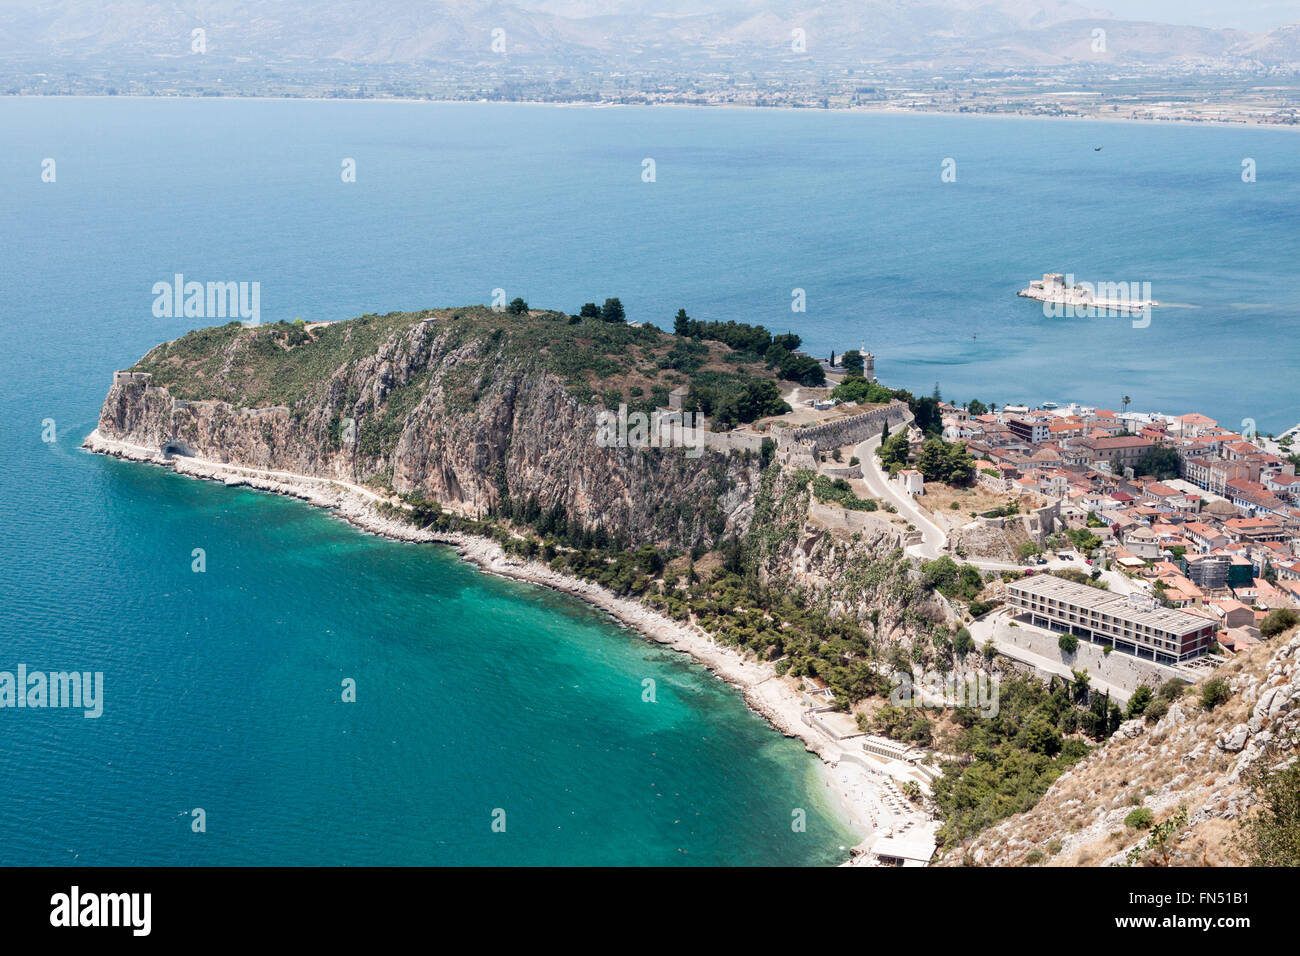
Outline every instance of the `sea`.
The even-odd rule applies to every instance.
[[[813,355],[867,348],[884,383],[957,401],[1042,402],[1208,415],[1229,426],[1279,432],[1298,422],[1300,135],[1293,129],[767,109],[602,108],[486,103],[0,97],[0,670],[100,672],[104,712],[0,708],[0,864],[75,865],[822,865],[841,861],[856,840],[811,754],[773,730],[704,669],[565,596],[478,573],[445,548],[379,540],[302,503],[81,452],[113,374],[160,342],[219,321],[156,317],[154,284],[185,280],[259,283],[261,321],[320,320],[516,298],[565,312],[617,295],[632,320],[670,328],[675,311],[797,332]],[[1052,317],[1014,293],[1047,271],[1096,282],[1151,283],[1152,319]]]

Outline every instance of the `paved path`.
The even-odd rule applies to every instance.
[[[389,496],[378,493],[372,489],[343,479],[242,466],[179,453],[166,456],[158,449],[140,445],[119,439],[101,439],[107,442],[126,448],[146,456],[160,459],[166,457],[181,464],[176,470],[181,473],[185,472],[184,463],[189,462],[213,472],[226,472],[273,480],[302,481],[336,485],[375,501],[409,507]]]
[[[908,547],[907,552],[927,560],[935,559],[945,553],[947,538],[943,530],[929,518],[910,496],[891,482],[882,471],[875,453],[881,442],[881,434],[876,435],[857,445],[854,451],[862,466],[864,482],[872,495],[891,504],[922,533],[922,542]]]
[[[346,480],[325,476],[319,476],[233,465],[195,456],[177,455],[175,457],[194,462],[216,470],[234,472],[255,477],[316,482],[337,485],[374,501],[392,504],[402,504],[367,487]]]

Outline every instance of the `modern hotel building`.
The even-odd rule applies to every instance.
[[[1162,607],[1141,596],[1118,596],[1107,591],[1042,573],[1007,584],[1009,606],[1035,626],[1070,633],[1096,644],[1111,645],[1117,650],[1160,663],[1170,665],[1206,654],[1213,643],[1216,627],[1214,623],[1203,618]]]

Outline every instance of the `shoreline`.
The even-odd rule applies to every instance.
[[[1300,123],[1267,122],[1254,118],[1226,119],[1199,119],[1188,117],[1162,118],[1091,114],[1043,114],[1019,111],[925,109],[895,104],[822,107],[814,106],[771,105],[761,106],[745,103],[692,103],[684,102],[628,103],[582,100],[523,100],[449,99],[414,97],[349,97],[249,95],[227,95],[211,97],[194,94],[81,93],[65,94],[22,93],[18,94],[0,94],[0,99],[66,100],[99,99],[185,101],[189,100],[338,103],[387,103],[410,104],[531,106],[573,109],[641,109],[660,108],[706,110],[739,110],[860,115],[937,116],[1018,120],[1045,120],[1111,124],[1300,130]]]
[[[735,650],[721,645],[696,625],[676,622],[631,599],[618,597],[597,584],[558,572],[545,565],[507,554],[494,540],[480,536],[422,529],[379,514],[373,505],[390,498],[345,480],[254,468],[180,456],[165,458],[160,450],[102,436],[96,427],[79,446],[95,454],[168,468],[180,475],[294,497],[326,510],[364,532],[402,542],[440,544],[454,547],[459,557],[484,573],[561,592],[606,613],[620,625],[644,638],[686,655],[738,691],[747,707],[783,736],[800,740],[808,751],[817,756],[829,806],[858,841],[845,864],[860,856],[884,831],[875,821],[893,816],[873,791],[872,780],[884,771],[872,772],[852,761],[841,761],[843,749],[800,719],[804,709],[798,689],[769,663],[744,659]]]

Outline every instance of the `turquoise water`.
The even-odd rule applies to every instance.
[[[263,318],[337,319],[362,313],[487,301],[498,286],[537,305],[565,308],[619,294],[632,317],[668,325],[675,310],[795,328],[818,351],[867,343],[886,382],[960,398],[1079,401],[1205,413],[1278,430],[1296,422],[1297,312],[1295,212],[1300,195],[1294,131],[763,111],[563,109],[523,105],[0,99],[0,450],[0,667],[103,670],[106,715],[0,710],[0,863],[826,863],[851,839],[825,804],[812,758],[747,712],[736,695],[695,667],[560,596],[476,574],[447,551],[372,539],[304,505],[79,453],[114,370],[194,323],[152,317],[152,284],[180,272],[193,279],[261,282]],[[1049,268],[1107,280],[1146,279],[1166,308],[1143,330],[1122,319],[1051,320],[1013,291]],[[208,833],[189,832],[191,808],[207,810]],[[807,290],[808,313],[789,312],[792,288]],[[957,159],[958,183],[939,182],[944,157]],[[809,810],[808,833],[790,831],[794,807]],[[1239,181],[1244,156],[1257,160],[1259,182]],[[344,677],[358,681],[357,703],[339,701]],[[340,182],[342,159],[356,159],[358,182]],[[657,681],[658,704],[641,702],[644,678]],[[40,182],[43,158],[57,161],[57,182]],[[640,181],[644,157],[656,159],[657,183]],[[190,571],[192,549],[206,549],[207,572]],[[42,420],[56,421],[58,442],[41,442]],[[506,833],[490,831],[494,809],[506,810]]]
[[[105,673],[105,711],[97,721],[69,711],[0,711],[0,769],[7,797],[0,813],[0,863],[105,864],[804,864],[833,862],[851,840],[821,796],[825,787],[803,747],[772,732],[729,688],[679,656],[613,626],[597,612],[554,593],[478,574],[446,548],[399,544],[368,536],[301,503],[186,479],[162,470],[85,455],[61,446],[42,450],[55,495],[29,498],[23,513],[6,506],[5,669],[78,667]],[[189,810],[206,810],[207,833],[191,833]],[[808,810],[807,833],[790,829],[793,809]],[[356,703],[342,702],[343,679],[356,680]],[[190,570],[194,548],[205,550],[206,572]],[[505,833],[490,829],[496,809],[505,810]],[[645,679],[654,680],[656,703],[642,702]]]

